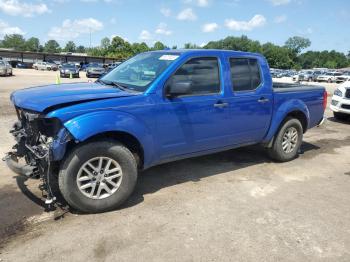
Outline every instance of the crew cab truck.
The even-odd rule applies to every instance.
[[[101,212],[114,209],[122,204],[134,190],[139,170],[146,169],[162,163],[197,156],[254,144],[262,144],[273,159],[281,162],[293,160],[298,154],[304,132],[322,122],[328,95],[323,87],[302,86],[297,84],[273,84],[267,61],[260,54],[219,50],[168,50],[142,53],[129,59],[93,83],[80,83],[43,86],[15,91],[11,96],[19,119],[12,131],[17,143],[5,159],[10,169],[27,176],[41,176],[46,187],[48,204],[54,199],[50,183],[58,178],[59,189],[70,206],[83,212]],[[19,158],[25,158],[26,165],[19,165]]]

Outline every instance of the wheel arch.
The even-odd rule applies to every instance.
[[[294,99],[288,101],[284,103],[275,111],[270,127],[269,131],[262,143],[270,145],[273,139],[287,118],[291,117],[300,120],[303,130],[303,134],[307,131],[310,119],[310,114],[307,105],[301,100]]]
[[[147,167],[153,162],[154,152],[154,143],[152,133],[147,126],[143,122],[132,115],[124,112],[114,111],[101,111],[83,115],[81,115],[64,123],[64,127],[69,131],[73,138],[74,144],[86,143],[90,141],[97,140],[111,139],[119,142],[125,145],[133,153],[138,155],[139,168]],[[66,149],[69,150],[70,146]]]

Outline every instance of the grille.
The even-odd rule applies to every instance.
[[[350,105],[343,104],[342,107],[342,108],[346,109],[350,109]]]
[[[350,89],[347,89],[345,93],[345,97],[348,98],[350,98]]]

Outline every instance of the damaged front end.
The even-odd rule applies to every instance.
[[[50,179],[53,168],[56,163],[63,158],[67,144],[72,141],[72,137],[68,131],[63,127],[59,119],[55,118],[47,118],[39,113],[18,108],[16,109],[18,120],[10,131],[16,140],[16,143],[13,147],[11,152],[7,153],[3,160],[7,163],[8,167],[17,174],[22,175],[28,178],[40,178],[43,182],[42,190],[46,191],[46,204],[51,204],[55,199],[50,186]]]

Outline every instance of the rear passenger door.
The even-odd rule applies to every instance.
[[[229,99],[229,118],[230,116],[229,127],[233,131],[232,144],[239,144],[259,142],[266,134],[269,128],[272,111],[272,87],[267,85],[264,80],[261,67],[258,60],[255,58],[237,57],[230,57],[228,62],[230,67],[229,86],[229,90],[233,93]]]

